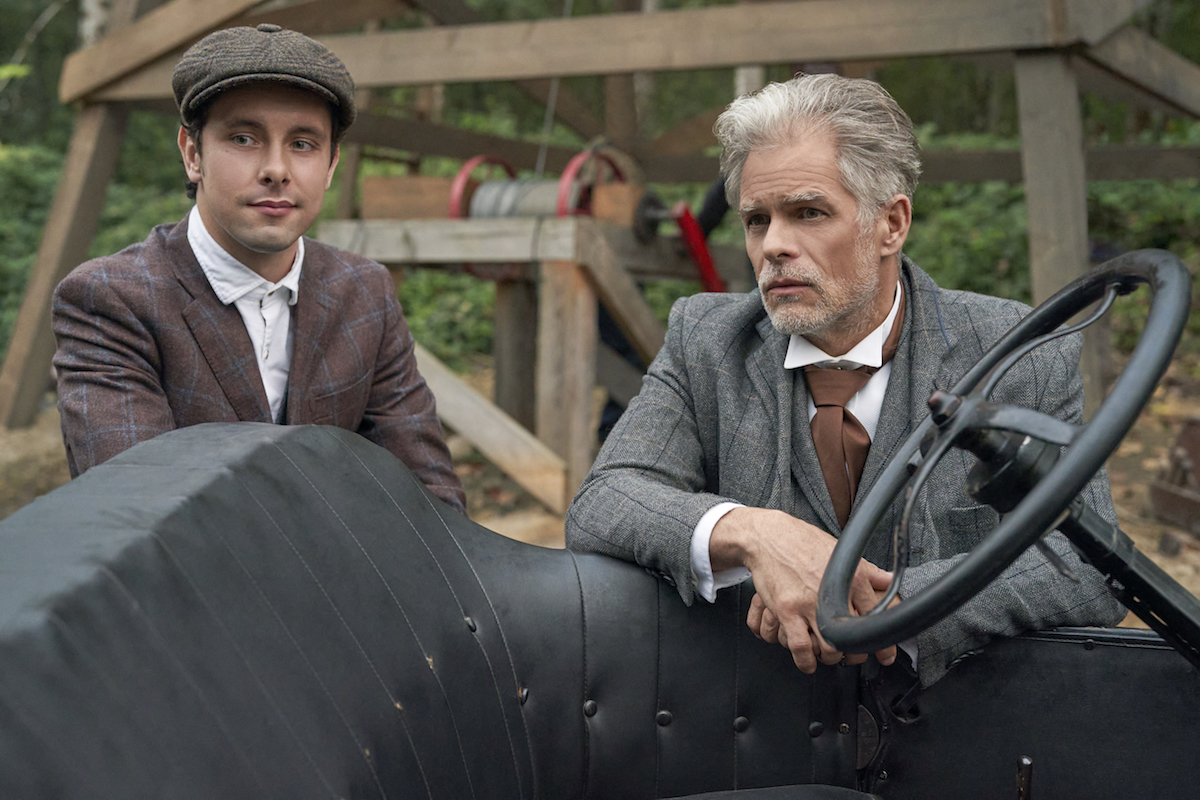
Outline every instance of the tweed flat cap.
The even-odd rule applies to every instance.
[[[213,32],[189,48],[180,59],[173,72],[172,83],[175,99],[185,124],[193,123],[202,107],[219,93],[239,85],[255,82],[276,81],[312,91],[336,106],[341,130],[348,128],[355,118],[354,83],[343,62],[323,45],[300,33],[265,23],[255,27],[234,27]]]

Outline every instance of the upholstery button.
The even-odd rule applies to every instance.
[[[525,704],[528,698],[529,694],[529,690],[525,687],[521,687],[519,691],[519,701],[521,705]]]
[[[266,33],[275,33],[282,30],[281,26],[269,23],[262,23],[257,26],[258,31]]]
[[[661,710],[657,712],[655,719],[659,726],[664,727],[671,724],[673,717],[670,711],[665,710]]]
[[[473,619],[469,616],[465,616],[464,619],[469,629],[473,633],[477,631],[477,625]]]
[[[839,733],[844,734],[850,734],[850,726],[846,723],[841,723],[839,727]]]
[[[746,731],[749,726],[749,721],[747,717],[743,716],[738,716],[734,721],[733,725],[735,732],[741,733]]]
[[[583,709],[585,716],[590,717],[594,716],[598,710],[598,705],[596,701],[588,699],[584,704]]]
[[[809,725],[808,730],[810,737],[816,738],[822,735],[824,731],[824,727],[822,723],[816,720]]]

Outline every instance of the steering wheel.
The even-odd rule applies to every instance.
[[[824,638],[843,652],[874,652],[912,637],[947,616],[979,592],[1022,553],[1080,509],[1075,500],[1133,424],[1167,368],[1190,311],[1190,275],[1173,253],[1143,249],[1106,262],[1069,284],[1019,322],[986,353],[949,392],[935,392],[930,401],[931,412],[908,438],[849,520],[828,563],[818,594],[817,623]],[[908,561],[908,525],[919,490],[949,447],[965,448],[984,458],[1012,456],[1019,450],[1026,451],[1017,459],[1038,462],[1031,471],[1041,477],[1021,486],[1017,502],[1005,505],[989,497],[1004,515],[1000,524],[953,567],[923,591],[890,608]],[[1117,295],[1129,293],[1144,283],[1152,288],[1153,299],[1144,330],[1126,368],[1090,422],[1078,426],[1029,408],[989,403],[988,398],[1000,379],[1020,358],[1046,341],[1085,328],[1105,313]],[[850,613],[850,583],[868,542],[883,516],[907,483],[905,508],[894,530],[893,582],[878,606],[860,617]],[[1077,325],[1060,329],[1065,322],[1097,301],[1103,301],[1090,317]],[[968,484],[980,484],[979,475],[973,472]]]

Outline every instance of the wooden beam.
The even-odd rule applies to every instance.
[[[1193,117],[1200,117],[1200,66],[1180,56],[1141,30],[1127,26],[1082,52],[1084,57],[1144,91]]]
[[[611,348],[604,344],[600,344],[597,349],[596,364],[597,383],[605,388],[612,400],[625,407],[639,393],[644,373],[632,365]]]
[[[565,462],[525,428],[472,389],[433,355],[418,344],[414,348],[419,370],[435,396],[439,417],[487,458],[554,513],[563,514],[570,498],[567,492]]]
[[[107,185],[117,162],[129,112],[123,106],[90,106],[77,113],[74,130],[36,258],[30,274],[13,333],[0,375],[0,425],[10,428],[26,427],[34,422],[45,390],[55,343],[50,324],[52,294],[58,283],[76,266],[85,261],[105,202]]]
[[[1089,268],[1087,213],[1082,120],[1076,79],[1067,52],[1019,53],[1015,62],[1023,166],[1030,246],[1030,264],[1033,300],[1036,306]],[[1087,329],[1081,363],[1088,412],[1093,411],[1104,397],[1099,344],[1091,334],[1095,327]]]
[[[536,428],[536,398],[535,387],[537,332],[537,285],[533,280],[521,279],[497,280],[494,313],[494,400],[496,405],[525,427],[531,430]]]
[[[595,364],[597,341],[597,301],[584,268],[573,261],[548,261],[542,263],[538,303],[539,314],[537,360],[537,433],[539,438],[565,460],[567,477],[566,495],[573,495],[591,467],[596,431],[592,426],[592,389],[595,384]]]
[[[499,218],[458,220],[382,220],[326,221],[318,225],[316,238],[325,243],[363,255],[384,264],[433,267],[464,264],[527,263],[542,260],[572,260],[580,254],[576,244],[576,228],[584,219]],[[629,229],[611,225],[599,225],[597,229],[602,232],[624,270],[637,279],[697,279],[696,267],[684,254],[677,237],[659,237],[648,245],[637,243]],[[719,273],[732,289],[748,288],[749,269],[744,248],[732,245],[710,245],[710,252]]]
[[[328,221],[319,225],[317,238],[326,243],[343,248],[385,264],[437,264],[526,262],[546,260],[569,260],[575,257],[575,219],[498,218],[465,220],[369,220],[348,222]]]
[[[645,300],[635,282],[623,267],[619,254],[609,243],[602,230],[605,224],[581,219],[577,234],[578,262],[585,266],[596,294],[645,363],[650,363],[661,348],[665,339],[665,330]]]
[[[465,159],[483,153],[499,156],[518,169],[534,169],[539,146],[533,143],[455,128],[426,121],[379,114],[361,113],[343,140],[348,143],[394,148],[421,154]],[[546,166],[550,172],[560,172],[577,151],[557,146],[548,148]]]
[[[357,84],[364,87],[542,78],[636,71],[682,70],[756,63],[790,63],[798,61],[868,60],[913,56],[1061,47],[1099,42],[1147,0],[1115,0],[1098,5],[1094,0],[922,0],[918,14],[912,4],[885,0],[809,0],[803,3],[787,1],[667,11],[651,14],[636,13],[323,37],[323,41],[344,60]],[[106,89],[99,97],[111,100],[140,100],[169,95],[170,62],[156,63]]]
[[[69,55],[63,65],[59,89],[60,99],[65,103],[72,102],[129,73],[203,34],[218,27],[264,0],[174,0],[148,13],[134,23],[111,33],[95,45]]]

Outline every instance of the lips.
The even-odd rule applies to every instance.
[[[297,207],[289,201],[281,200],[261,200],[248,205],[269,216],[281,216],[285,215]]]

